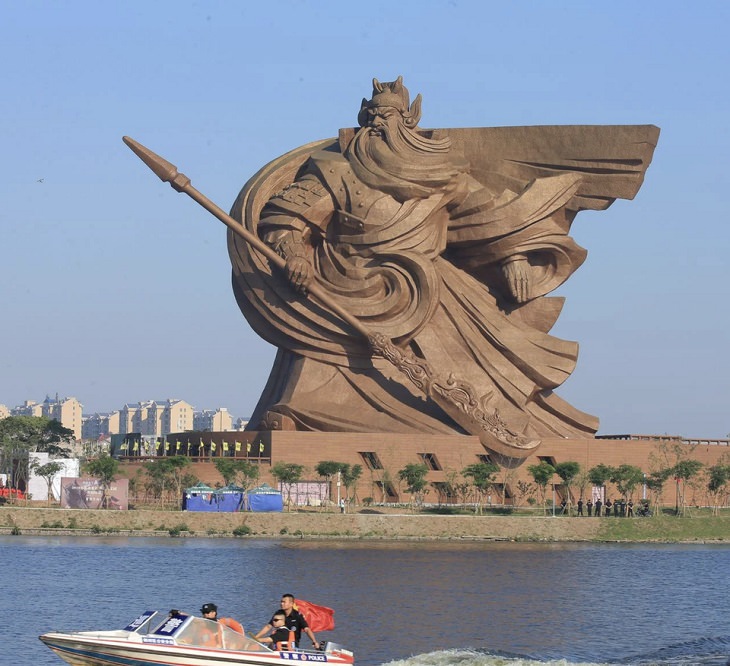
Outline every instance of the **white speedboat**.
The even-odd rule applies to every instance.
[[[225,624],[175,611],[164,613],[157,611],[146,611],[123,629],[106,631],[50,632],[39,636],[40,640],[64,661],[74,666],[275,666],[291,661],[325,663],[348,666],[354,664],[353,653],[334,643],[326,643],[323,650],[275,650],[231,628]]]

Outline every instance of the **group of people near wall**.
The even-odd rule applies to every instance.
[[[585,503],[582,497],[576,502],[576,515],[579,516],[611,517],[634,517],[634,503],[632,499],[626,500],[622,498],[616,499],[613,503],[609,497],[603,502],[600,498],[596,499],[595,504],[590,498]],[[561,500],[562,514],[568,515],[568,504],[566,499]],[[646,505],[642,500],[641,506],[642,510]]]

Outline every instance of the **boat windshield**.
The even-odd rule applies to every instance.
[[[174,632],[174,639],[178,644],[212,648],[218,648],[242,651],[270,651],[266,647],[254,640],[243,635],[223,624],[203,618],[191,617]]]
[[[145,636],[144,642],[157,641],[164,643],[174,643],[199,647],[210,647],[242,651],[272,651],[268,647],[222,623],[202,618],[195,617],[178,611],[163,613],[156,611],[146,611],[126,626],[124,630]]]

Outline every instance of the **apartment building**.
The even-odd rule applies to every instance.
[[[0,419],[10,416],[43,416],[57,420],[65,427],[73,431],[76,439],[93,440],[100,440],[112,434],[123,434],[137,433],[149,437],[159,437],[174,432],[183,432],[193,430],[220,432],[236,430],[233,424],[233,418],[225,407],[197,412],[187,401],[177,399],[151,400],[125,404],[120,410],[83,416],[82,405],[76,398],[70,397],[59,399],[58,395],[53,399],[48,397],[41,403],[27,399],[22,405],[10,408],[0,404]],[[243,421],[238,418],[236,426]]]
[[[59,398],[57,393],[55,400],[47,396],[43,403],[27,400],[21,405],[10,410],[10,415],[17,416],[41,416],[59,421],[64,427],[72,430],[77,439],[82,438],[82,417],[83,405],[74,397]]]
[[[169,399],[162,401],[142,401],[136,404],[125,404],[120,412],[119,429],[120,434],[138,433],[142,435],[158,437],[173,432],[180,432],[193,429],[193,407],[185,401],[176,399]],[[109,434],[116,434],[113,430]]]
[[[195,412],[193,422],[193,430],[198,431],[207,431],[214,432],[229,431],[233,430],[233,418],[226,408],[221,407],[215,410],[204,410]]]
[[[82,422],[82,438],[86,440],[98,440],[113,433],[115,434],[120,432],[120,427],[121,415],[119,410],[109,413],[96,413],[92,415],[83,417]]]

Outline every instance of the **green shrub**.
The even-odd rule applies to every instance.
[[[241,525],[236,527],[233,531],[233,535],[238,537],[242,536],[246,536],[251,534],[251,528],[246,525]]]
[[[188,528],[188,526],[184,523],[180,523],[173,527],[168,530],[169,535],[175,537],[179,536],[183,532],[187,532],[192,535],[194,532]]]

